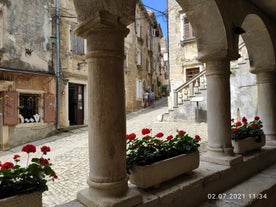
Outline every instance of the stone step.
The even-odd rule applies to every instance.
[[[209,200],[202,205],[202,207],[241,207],[245,206],[256,207],[271,207],[275,206],[276,202],[276,182],[275,184],[276,176],[276,163],[270,167],[262,171],[256,175],[228,190],[221,193],[211,193],[207,196]]]

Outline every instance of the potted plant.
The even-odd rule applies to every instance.
[[[127,171],[129,175],[130,182],[141,188],[146,188],[158,185],[163,182],[176,177],[182,174],[190,172],[199,166],[199,151],[198,151],[200,136],[196,135],[194,138],[190,136],[183,130],[178,130],[176,136],[170,135],[165,138],[163,133],[159,132],[153,136],[151,135],[151,129],[145,128],[141,131],[142,135],[141,139],[136,138],[136,134],[132,133],[126,135],[127,142],[126,161]]]
[[[265,136],[262,127],[263,127],[262,122],[258,116],[255,116],[253,121],[248,122],[248,121],[246,117],[242,117],[242,120],[240,121],[235,122],[235,120],[231,118],[231,139],[234,150],[235,153],[244,154],[253,150],[259,149],[263,146],[265,145]]]
[[[51,168],[51,164],[48,158],[44,158],[50,150],[50,147],[46,146],[42,146],[40,149],[42,154],[39,158],[32,158],[30,162],[30,154],[36,152],[36,145],[28,144],[22,147],[22,152],[27,153],[27,158],[26,165],[22,166],[20,164],[20,160],[21,156],[16,153],[13,157],[14,162],[8,162],[0,163],[0,206],[3,207],[10,206],[17,207],[42,207],[42,192],[48,190],[47,183],[48,180],[53,180],[57,178],[55,171]]]

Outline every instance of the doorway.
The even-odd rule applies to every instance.
[[[84,119],[84,86],[80,84],[77,84],[69,83],[69,117],[70,125],[83,125]]]

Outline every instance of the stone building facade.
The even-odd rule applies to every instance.
[[[74,31],[78,25],[73,0],[59,1],[40,0],[35,3],[29,0],[19,1],[2,0],[0,4],[0,95],[1,106],[0,148],[4,149],[35,140],[44,138],[50,134],[75,126],[88,125],[88,64],[86,60],[87,50],[85,39],[77,36]],[[154,89],[157,98],[159,94],[158,80],[160,69],[160,40],[162,36],[162,31],[152,11],[147,11],[139,0],[136,5],[137,13],[137,21],[128,27],[130,32],[125,41],[125,65],[124,69],[126,101],[126,111],[133,111],[142,107],[142,95],[144,90]],[[106,77],[100,76],[97,80],[106,81]],[[98,91],[99,95],[104,95],[106,91]],[[109,67],[113,67],[112,62]]]
[[[87,84],[88,78],[88,66],[85,60],[86,50],[86,40],[75,35],[74,30],[77,24],[76,15],[73,2],[72,0],[68,0],[64,1],[59,1],[59,34],[60,48],[59,52],[60,56],[60,97],[60,108],[59,106],[60,115],[59,124],[61,129],[76,125],[87,125],[88,119],[88,104],[87,100],[88,92]],[[55,10],[52,11],[53,24],[56,29]],[[57,31],[55,30],[53,34],[55,36],[57,36]]]
[[[51,24],[49,21],[49,16],[44,6],[47,5],[48,0],[28,1],[15,0],[13,1],[5,0],[7,1],[0,1],[0,93],[0,149],[4,149],[9,146],[13,146],[45,137],[55,129],[55,75],[54,66],[51,58],[52,52],[50,40],[51,32]]]
[[[169,38],[169,50],[170,76],[171,92],[170,96],[171,96],[173,100],[173,90],[179,87],[200,72],[205,69],[203,64],[197,60],[197,45],[196,40],[191,24],[183,10],[175,0],[170,0],[172,1],[168,1],[168,16]],[[181,99],[185,97],[194,95],[194,86],[199,87],[204,84],[204,78],[200,78],[195,82],[191,85],[185,87],[179,94],[179,98]],[[170,108],[172,108],[172,104],[170,101]]]
[[[128,35],[125,39],[125,62],[124,67],[125,81],[126,103],[126,111],[134,111],[143,107],[143,93],[147,90],[152,90],[155,92],[155,96],[158,97],[160,93],[159,90],[160,86],[158,83],[160,74],[161,66],[161,50],[160,42],[163,35],[159,23],[158,23],[154,14],[151,10],[147,10],[139,0],[136,7],[135,22],[128,26],[128,28],[130,31]]]

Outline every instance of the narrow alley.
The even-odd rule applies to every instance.
[[[43,207],[54,207],[71,201],[75,199],[79,190],[89,187],[86,182],[89,170],[88,157],[88,134],[87,127],[85,127],[56,135],[33,143],[38,147],[42,145],[47,145],[51,147],[51,151],[48,156],[53,164],[54,169],[58,175],[58,179],[53,182],[48,182],[49,190],[43,193]],[[162,122],[158,121],[161,115],[168,110],[167,105],[167,98],[162,98],[156,102],[156,106],[153,108],[149,107],[136,112],[134,112],[127,114],[127,133],[136,133],[138,138],[141,134],[141,129],[146,127],[152,129],[152,133],[154,134],[160,131],[166,135],[174,134],[178,128],[186,131],[192,136],[199,134],[202,139],[202,143],[206,142],[207,136],[207,123],[197,123],[185,121],[179,122]],[[20,154],[22,158],[20,160],[25,161],[25,154],[21,153],[21,145],[8,151],[0,151],[0,159],[2,162],[12,160],[14,154]],[[33,157],[40,156],[38,151]]]

